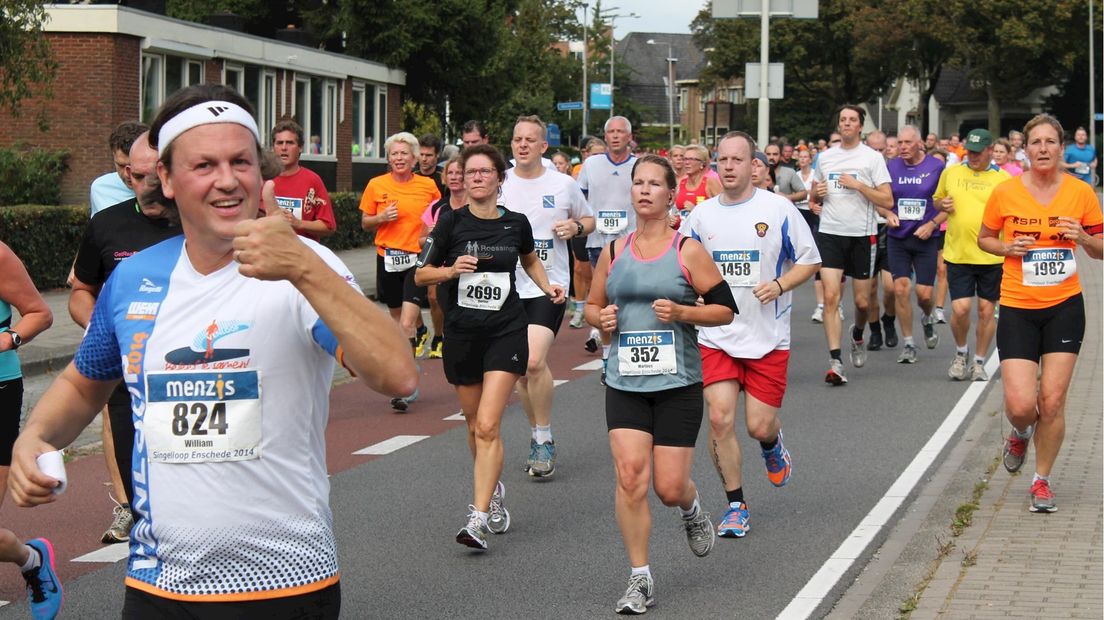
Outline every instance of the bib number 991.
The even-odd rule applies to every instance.
[[[228,428],[226,417],[226,405],[223,401],[215,403],[209,411],[206,403],[198,402],[190,405],[186,403],[177,403],[173,408],[172,431],[175,436],[184,436],[188,435],[197,436],[208,435],[210,430],[220,435],[225,435]]]

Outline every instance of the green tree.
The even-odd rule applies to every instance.
[[[0,0],[0,107],[15,115],[20,114],[22,101],[32,96],[52,97],[51,83],[56,74],[57,66],[45,37],[42,32],[46,17],[45,6],[34,0]],[[37,119],[40,129],[44,131],[48,128],[45,111],[43,107],[39,112]]]

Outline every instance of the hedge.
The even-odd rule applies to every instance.
[[[60,203],[61,178],[67,168],[68,153],[64,151],[54,151],[35,148],[25,148],[20,145],[9,148],[0,148],[0,205],[32,204],[55,205]]]
[[[45,206],[41,205],[19,205],[0,208],[0,240],[9,245],[24,263],[37,287],[42,290],[64,287],[82,235],[88,221],[88,205]],[[323,239],[323,244],[335,251],[347,250],[371,244],[374,235],[362,231],[359,207],[359,194],[343,192],[331,194],[338,229],[335,234]]]

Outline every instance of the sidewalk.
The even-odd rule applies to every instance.
[[[999,463],[1003,438],[1010,429],[1003,412],[999,375],[956,445],[937,471],[930,473],[930,489],[922,490],[865,570],[850,587],[829,618],[987,619],[1006,618],[1104,618],[1104,511],[1104,403],[1102,350],[1102,264],[1081,254],[1077,257],[1088,317],[1084,341],[1068,395],[1066,437],[1051,477],[1059,512],[1047,515],[1028,512],[1028,491],[1034,470],[1034,446],[1020,473],[1010,476]],[[956,537],[951,528],[955,520],[968,523]],[[968,507],[977,498],[972,516]]]
[[[44,292],[43,296],[53,312],[54,321],[52,327],[19,350],[24,376],[34,376],[45,372],[60,371],[68,364],[83,336],[83,330],[71,320],[68,310],[69,289]],[[373,245],[336,253],[355,276],[359,285],[370,298],[375,296],[376,249]]]

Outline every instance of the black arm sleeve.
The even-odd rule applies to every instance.
[[[732,294],[731,290],[726,282],[722,281],[715,286],[703,295],[703,301],[707,304],[718,304],[730,308],[735,314],[739,314],[739,310]]]

